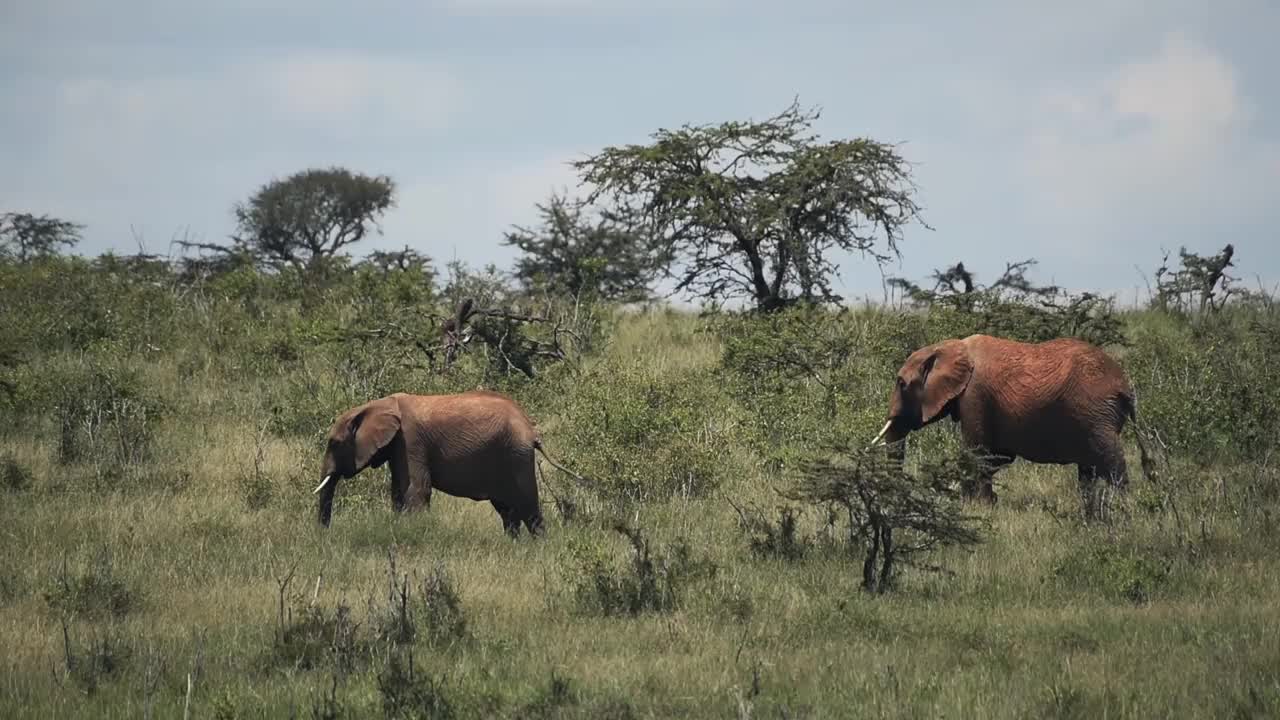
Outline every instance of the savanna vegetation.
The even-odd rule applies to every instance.
[[[0,716],[6,717],[623,718],[660,717],[1276,717],[1280,710],[1280,318],[1270,293],[1242,290],[1228,270],[1248,258],[1187,252],[1156,270],[1148,307],[1118,309],[1110,299],[1035,285],[1026,261],[986,284],[959,263],[926,280],[897,280],[900,301],[851,308],[831,290],[840,249],[882,258],[910,248],[903,229],[919,220],[907,165],[892,147],[866,139],[822,142],[807,133],[811,116],[794,107],[769,120],[658,132],[650,145],[609,148],[579,164],[594,193],[546,202],[539,227],[515,228],[505,240],[522,254],[512,272],[436,263],[413,250],[350,255],[395,205],[395,181],[329,167],[270,181],[235,208],[237,237],[178,257],[64,254],[89,230],[71,221],[10,211],[0,224]],[[1071,334],[1104,345],[1130,372],[1153,461],[1140,471],[1134,430],[1128,430],[1132,483],[1105,523],[1083,523],[1073,468],[1017,463],[1000,473],[996,507],[961,501],[956,493],[977,464],[947,422],[912,435],[904,466],[865,446],[882,423],[894,371],[914,348],[976,331],[1033,341]],[[342,484],[329,530],[316,524],[313,490],[325,431],[342,409],[391,392],[440,393],[480,387],[511,393],[539,423],[549,452],[584,477],[580,481],[544,466],[545,538],[509,540],[490,506],[436,493],[428,512],[392,514],[384,468]],[[696,311],[654,296],[660,276],[704,303]]]

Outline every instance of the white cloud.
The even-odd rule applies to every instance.
[[[1248,99],[1242,94],[1234,67],[1217,54],[1179,33],[1166,36],[1156,55],[1121,67],[1091,86],[1048,93],[1042,100],[1040,115],[1026,147],[1025,163],[1032,177],[1038,182],[1039,200],[1055,211],[1100,216],[1117,213],[1199,213],[1246,195],[1257,198],[1262,183],[1275,179],[1276,164],[1261,159],[1273,150],[1259,141],[1250,140],[1251,114]]]
[[[443,128],[457,110],[461,94],[459,86],[452,75],[442,67],[420,62],[357,56],[317,56],[295,57],[269,64],[258,77],[272,100],[283,110],[297,117],[324,118],[321,122],[358,124],[366,127],[386,129],[393,124],[403,131],[428,131]]]
[[[55,106],[58,140],[75,144],[88,139],[87,145],[101,150],[131,145],[132,151],[165,139],[195,142],[237,131],[251,131],[263,136],[314,133],[324,139],[357,141],[364,137],[410,137],[445,128],[458,110],[462,96],[458,83],[446,69],[436,64],[357,55],[339,56],[299,55],[253,63],[236,63],[207,71],[123,79],[107,75],[70,78],[60,88]]]

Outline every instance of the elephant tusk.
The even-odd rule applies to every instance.
[[[333,476],[333,474],[328,474],[330,475],[326,475],[319,485],[313,490],[313,494],[317,493],[322,489],[329,483]]]
[[[892,420],[888,420],[878,434],[870,443],[869,447],[879,445],[882,439],[890,428],[892,424]]]

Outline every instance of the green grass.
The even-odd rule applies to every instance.
[[[547,502],[548,536],[510,542],[490,506],[437,494],[427,512],[399,516],[390,512],[385,468],[343,483],[330,530],[316,526],[314,500],[319,426],[303,431],[271,430],[272,403],[299,417],[330,417],[348,382],[324,349],[307,349],[272,372],[245,371],[232,335],[223,355],[201,354],[206,334],[176,330],[154,353],[122,356],[166,409],[148,423],[149,456],[116,472],[94,453],[60,464],[55,425],[38,415],[0,435],[0,464],[15,481],[0,491],[0,717],[178,717],[188,700],[194,717],[959,717],[1275,717],[1280,711],[1280,476],[1272,461],[1235,452],[1205,464],[1177,452],[1169,469],[1170,498],[1141,478],[1131,449],[1134,486],[1111,527],[1087,527],[1078,522],[1074,468],[1016,464],[999,475],[999,506],[966,508],[991,522],[983,545],[928,555],[945,573],[905,567],[894,591],[877,597],[860,592],[861,559],[819,544],[801,560],[758,557],[724,497],[775,512],[778,485],[741,400],[714,378],[689,401],[701,413],[665,412],[663,430],[697,459],[701,442],[718,458],[706,493],[657,495],[622,508],[660,557],[683,540],[702,569],[681,581],[672,611],[604,614],[582,599],[592,593],[584,556],[624,574],[631,554],[627,540],[609,528],[609,501],[581,496],[591,517],[567,524]],[[552,454],[600,464],[631,444],[574,445],[575,382],[596,370],[630,363],[643,369],[628,383],[672,383],[719,369],[721,343],[690,315],[654,313],[619,317],[603,353],[514,388],[545,431]],[[374,630],[389,616],[389,553],[420,604],[424,579],[443,567],[466,617],[465,636],[433,640],[423,608],[410,615],[420,630],[408,644],[377,642]],[[474,386],[481,371],[470,365],[445,378],[408,371],[387,380],[413,392]],[[861,433],[875,425],[882,388],[861,376],[846,419]],[[304,663],[296,645],[280,645],[280,580],[293,570],[284,600],[290,637],[316,642]],[[955,445],[955,429],[943,424],[924,432],[913,454]],[[799,532],[808,539],[820,531],[819,511],[802,511]],[[295,384],[304,368],[332,395],[314,396]],[[1170,395],[1157,403],[1168,416],[1189,413]],[[344,636],[333,617],[346,606],[355,630]],[[571,494],[567,480],[547,466],[547,483]],[[641,412],[620,432],[648,432]],[[813,412],[799,399],[778,412]]]

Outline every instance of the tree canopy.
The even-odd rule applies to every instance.
[[[658,130],[651,144],[610,147],[574,164],[584,182],[594,188],[587,200],[611,199],[615,216],[632,227],[643,228],[676,280],[676,289],[715,301],[745,297],[767,311],[798,301],[839,302],[830,284],[838,268],[833,251],[854,251],[881,263],[897,255],[903,226],[920,218],[909,166],[892,145],[865,138],[821,142],[809,129],[820,114],[794,104],[770,119]]]
[[[343,248],[360,241],[378,228],[377,223],[386,210],[394,206],[396,185],[388,175],[370,176],[337,167],[308,169],[264,184],[245,202],[237,204],[233,210],[237,224],[232,247],[197,244],[193,246],[232,254],[247,253],[257,262],[277,268],[290,266],[300,270],[312,270]]]
[[[517,247],[523,254],[515,261],[514,276],[528,288],[537,287],[574,296],[589,294],[603,300],[636,301],[648,297],[650,284],[659,269],[645,238],[620,221],[611,213],[605,212],[593,221],[585,217],[583,204],[554,194],[547,202],[537,205],[542,225],[534,229],[517,226],[505,235],[504,244]]]
[[[37,216],[31,213],[9,212],[0,215],[0,256],[10,256],[21,262],[57,254],[60,246],[70,249],[80,242],[84,225],[44,215]]]

